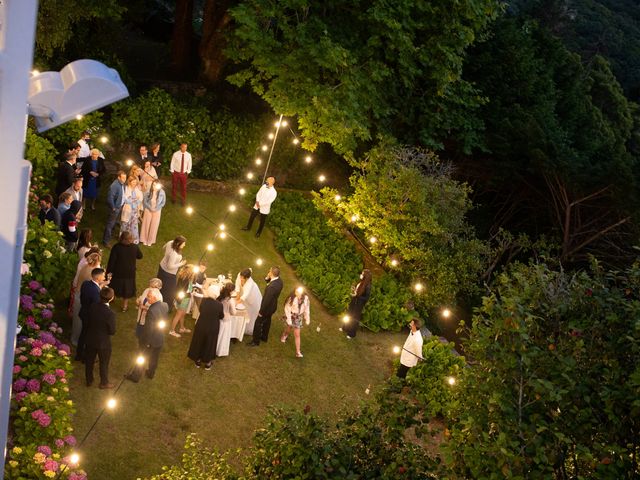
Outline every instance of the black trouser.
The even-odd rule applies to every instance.
[[[95,360],[97,355],[99,360],[100,382],[101,385],[107,385],[109,382],[108,373],[111,354],[111,348],[98,348],[87,346],[85,352],[85,375],[87,384],[93,383],[94,377],[93,373]]]
[[[355,337],[359,326],[359,322],[360,320],[359,316],[351,315],[348,323],[343,327],[343,331],[350,337]]]
[[[263,214],[259,212],[259,209],[257,209],[253,208],[247,225],[246,227],[249,231],[252,227],[253,221],[255,220],[256,216],[260,215],[260,218],[258,230],[257,229],[256,234],[261,234],[262,231],[264,227],[267,215],[268,214]]]
[[[153,378],[158,365],[159,357],[162,347],[153,347],[146,345],[143,350],[139,352],[145,359],[147,378]],[[144,364],[140,365],[136,364],[131,373],[127,375],[127,378],[135,382],[139,381],[144,370]]]
[[[84,361],[86,352],[85,338],[86,336],[85,321],[81,316],[81,323],[82,325],[76,348],[75,360],[80,361]]]
[[[253,343],[259,345],[260,341],[267,342],[268,340],[268,336],[271,324],[272,315],[259,316],[259,314],[255,321],[253,332]]]
[[[398,377],[403,379],[407,377],[406,376],[410,368],[410,367],[400,364],[396,373],[396,374]]]

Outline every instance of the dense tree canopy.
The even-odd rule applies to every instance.
[[[460,107],[473,107],[480,102],[476,92],[459,78],[465,51],[500,10],[496,0],[432,1],[428,2],[400,1],[349,1],[337,0],[317,2],[247,0],[231,10],[236,25],[233,44],[228,53],[244,68],[230,79],[238,85],[248,83],[278,113],[298,116],[306,148],[313,150],[319,142],[328,142],[341,153],[353,152],[361,142],[368,142],[381,133],[391,133],[404,142],[438,146],[445,135],[460,136],[465,147],[473,143],[473,125],[468,125],[467,116],[456,113]]]

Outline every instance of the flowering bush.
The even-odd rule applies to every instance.
[[[11,419],[9,445],[5,466],[5,477],[13,479],[32,479],[63,478],[71,480],[86,480],[86,475],[70,465],[69,455],[76,442],[71,423],[71,416],[74,412],[68,385],[71,364],[69,359],[70,347],[58,340],[62,330],[53,320],[53,304],[48,299],[48,291],[37,281],[24,276],[19,312],[19,322],[22,328],[15,352],[11,409]]]

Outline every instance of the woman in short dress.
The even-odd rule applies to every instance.
[[[176,277],[176,291],[175,302],[176,312],[173,319],[169,333],[173,337],[180,338],[183,333],[191,333],[190,329],[185,328],[184,324],[184,320],[191,301],[191,295],[193,287],[193,282],[195,275],[193,265],[184,265],[178,271]],[[177,333],[175,329],[178,323],[180,327]]]
[[[304,322],[306,325],[310,325],[310,305],[309,298],[302,287],[298,287],[285,299],[284,309],[286,325],[281,337],[281,342],[285,343],[292,329],[294,334],[296,353],[296,358],[302,358],[303,356],[300,348],[301,344],[300,334]]]

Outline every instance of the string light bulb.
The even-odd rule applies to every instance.
[[[263,150],[261,151],[266,151],[268,150],[268,146],[266,145],[262,145],[261,149]]]
[[[300,286],[296,288],[296,293],[302,295],[304,292],[304,288],[301,286]]]
[[[442,310],[441,314],[443,318],[449,318],[451,315],[451,310],[447,308],[446,308]]]
[[[207,250],[210,251],[210,252],[214,250],[214,245],[211,243],[210,242],[207,246]]]
[[[185,297],[185,292],[183,291],[179,291],[177,294],[177,298],[180,300],[184,299]]]
[[[395,354],[399,354],[401,350],[399,346],[398,347],[397,345],[393,347],[393,353]]]
[[[391,259],[390,264],[392,267],[396,267],[398,264],[398,260],[394,258],[395,259]]]
[[[358,219],[358,215],[354,214],[353,214],[350,219],[352,223],[355,223]]]
[[[252,172],[248,172],[250,173],[247,173],[246,178],[250,180],[253,179],[254,175]]]
[[[108,137],[106,136],[102,136],[100,137],[100,141],[103,145],[104,144],[108,143]]]
[[[200,267],[196,265],[197,266],[193,266],[193,273],[195,274],[199,274],[200,272]]]
[[[289,124],[288,123],[286,120],[283,120],[281,123],[282,126],[285,127]]]
[[[298,145],[299,144],[299,140],[296,138],[294,138],[292,142],[294,145]]]
[[[219,225],[219,229],[222,231],[224,231],[226,229],[226,225],[222,223],[222,224]]]
[[[238,192],[241,195],[245,195],[246,191],[244,188],[240,188]]]
[[[273,133],[269,133],[268,137],[269,139],[273,139],[274,138],[274,134]]]
[[[140,365],[144,365],[145,361],[145,357],[142,355],[138,355],[136,359],[136,364],[142,366]]]
[[[318,178],[319,181],[321,182],[325,182],[326,179],[325,175],[321,174]]]
[[[255,161],[255,165],[259,166],[260,165],[262,164],[262,159],[260,158],[256,158]]]
[[[450,377],[447,377],[447,383],[452,386],[456,384],[457,381],[455,377],[452,376],[448,376]]]
[[[159,182],[155,182],[154,184],[154,188],[156,191],[161,189],[162,188],[162,184]]]
[[[193,214],[194,210],[193,207],[189,206],[188,205],[185,210],[188,215],[189,215]]]
[[[133,160],[129,159],[128,158],[125,162],[125,164],[129,167],[133,166]]]
[[[312,161],[312,157],[310,156],[306,156],[305,158],[305,162],[307,163],[311,163]]]
[[[78,119],[78,121],[83,119],[83,115],[79,114],[75,117],[77,121]]]
[[[281,124],[280,121],[276,121],[274,124],[275,127],[278,128],[279,128]]]
[[[117,400],[114,398],[109,398],[106,403],[106,407],[111,410],[115,409],[115,408],[117,405]]]
[[[78,465],[80,460],[80,458],[79,454],[75,453],[72,453],[69,457],[69,464],[72,465]]]
[[[31,71],[31,75],[34,76],[36,76],[40,74],[40,71],[38,69],[34,69]]]
[[[225,239],[227,235],[226,232],[223,231],[219,233],[219,238],[224,239]]]
[[[158,328],[160,329],[164,329],[166,326],[166,321],[164,320],[160,320],[158,323]]]
[[[375,236],[371,236],[369,239],[369,241],[371,244],[375,244],[377,242],[377,238]]]
[[[231,212],[235,212],[237,208],[236,206],[232,204],[232,206],[231,204],[228,208],[228,210]]]
[[[263,260],[261,258],[257,258],[259,259],[256,259],[256,265],[261,266],[263,264]]]
[[[416,292],[420,292],[422,291],[424,287],[423,284],[419,282],[414,285],[414,288]]]
[[[342,319],[342,322],[345,324],[349,323],[350,319],[349,315],[344,315]]]

